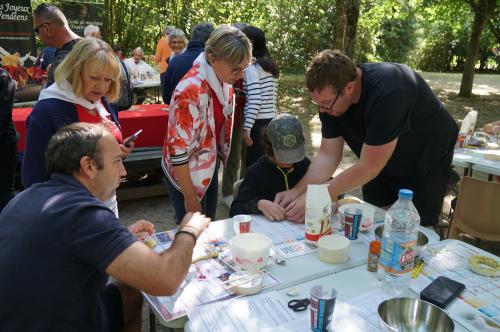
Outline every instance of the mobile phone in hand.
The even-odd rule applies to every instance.
[[[138,131],[128,138],[123,142],[124,146],[129,147],[131,142],[134,142],[141,133],[143,131],[142,129],[138,130]]]

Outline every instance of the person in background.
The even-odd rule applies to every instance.
[[[488,123],[483,127],[483,131],[486,133],[496,135],[500,135],[500,120],[494,122]]]
[[[217,203],[218,179],[218,159],[221,158],[225,164],[229,151],[233,109],[234,111],[232,84],[243,77],[243,71],[248,65],[251,58],[251,44],[247,37],[235,27],[221,26],[213,32],[206,43],[205,52],[200,53],[193,65],[176,87],[171,100],[168,127],[163,149],[162,168],[167,179],[167,188],[174,207],[178,223],[187,212],[201,211],[211,218],[215,218]]]
[[[48,70],[48,75],[46,87],[48,87],[54,83],[54,74],[57,67],[64,59],[80,39],[80,37],[70,29],[66,17],[58,7],[50,4],[43,3],[38,5],[33,12],[33,30],[39,37],[45,46],[57,48],[54,57]]]
[[[188,44],[185,51],[171,58],[165,74],[164,84],[162,85],[163,93],[163,99],[165,103],[169,104],[173,92],[178,83],[185,74],[192,66],[194,60],[198,57],[200,53],[204,51],[206,41],[207,41],[214,29],[213,24],[204,22],[196,25],[193,29],[191,35],[191,39]]]
[[[277,96],[279,69],[273,58],[271,56],[267,47],[265,36],[262,30],[253,26],[248,26],[242,30],[252,42],[253,57],[256,59],[256,63],[252,64],[245,70],[244,81],[244,89],[246,96],[246,102],[244,110],[244,122],[243,141],[247,147],[246,154],[246,168],[250,167],[264,152],[259,143],[260,132],[263,127],[266,126],[277,113]]]
[[[17,195],[5,208],[0,216],[1,238],[0,265],[8,268],[10,273],[2,273],[0,287],[2,298],[0,305],[0,325],[3,331],[141,331],[142,291],[157,296],[174,295],[191,265],[193,250],[196,240],[208,225],[210,220],[199,214],[187,214],[176,234],[171,247],[161,254],[156,253],[137,239],[141,233],[151,234],[155,231],[152,224],[144,220],[139,220],[126,228],[103,203],[113,197],[122,179],[126,174],[122,161],[122,149],[108,128],[99,124],[75,123],[59,129],[49,142],[46,154],[47,171],[52,175],[47,182],[36,184]]]
[[[137,47],[133,52],[133,57],[124,60],[125,65],[126,65],[132,80],[138,80],[142,81],[148,77],[146,76],[152,75],[155,71],[150,65],[143,61],[144,53],[141,47]]]
[[[233,188],[238,176],[238,169],[240,169],[240,179],[244,178],[246,170],[245,163],[246,148],[242,143],[244,112],[244,108],[246,101],[246,97],[243,88],[243,78],[233,84],[233,88],[235,93],[235,106],[233,126],[231,138],[231,147],[226,166],[223,170],[222,185],[222,202],[227,208],[231,208],[231,204],[233,200]],[[250,25],[246,23],[238,22],[232,25],[240,30]]]
[[[55,47],[44,47],[40,53],[34,64],[32,78],[37,84],[42,84],[42,90],[47,83],[48,71],[55,55],[56,49]]]
[[[0,154],[2,157],[2,161],[0,164],[0,213],[8,202],[14,197],[15,187],[15,179],[17,159],[17,146],[18,136],[12,121],[12,112],[14,100],[15,84],[8,72],[0,66]]]
[[[121,51],[121,47],[116,44],[112,46],[115,55],[117,60],[120,64],[120,94],[119,98],[116,102],[119,111],[126,110],[130,108],[133,104],[133,89],[131,80],[126,66],[124,62],[120,59]]]
[[[322,127],[322,138],[320,148],[305,176],[294,188],[277,194],[275,201],[285,208],[289,220],[298,221],[304,220],[307,184],[329,183],[328,189],[333,202],[340,195],[362,185],[363,200],[379,207],[387,208],[397,200],[399,189],[404,188],[414,191],[413,202],[419,213],[422,226],[432,226],[438,223],[450,175],[453,153],[458,133],[458,126],[447,110],[422,77],[405,65],[393,63],[369,63],[355,65],[350,58],[337,50],[325,50],[313,57],[306,71],[306,83],[312,103],[317,106]],[[360,160],[329,180],[341,162],[344,146],[345,141]]]
[[[489,123],[488,123],[483,127],[483,131],[486,133],[497,136],[498,143],[500,144],[500,120],[499,120]],[[500,182],[500,176],[496,175],[495,177],[495,181],[498,182]]]
[[[112,47],[115,53],[121,61],[124,61],[125,59],[124,51],[122,46],[119,44],[113,44]]]
[[[102,40],[94,38],[83,38],[68,55],[58,68],[55,75],[56,83],[41,92],[39,99],[26,122],[27,129],[26,142],[22,167],[22,183],[26,189],[34,184],[48,180],[49,174],[45,167],[45,159],[44,154],[51,137],[59,128],[67,124],[78,122],[101,123],[109,127],[120,146],[124,157],[128,156],[134,146],[132,142],[129,147],[122,144],[123,140],[121,129],[118,119],[116,105],[108,102],[118,99],[120,88],[120,66],[110,46]],[[118,210],[115,195],[107,203],[109,208],[118,216]]]
[[[95,38],[102,39],[102,38],[99,27],[94,25],[89,25],[85,28],[84,33],[84,37],[91,37]]]
[[[276,194],[294,187],[306,173],[310,163],[309,159],[305,155],[303,128],[299,120],[291,114],[279,114],[261,131],[261,142],[266,154],[262,156],[247,169],[247,173],[231,206],[230,213],[231,217],[238,214],[262,214],[272,221],[286,220],[285,208],[274,202]]]
[[[166,26],[163,30],[163,36],[159,40],[156,47],[155,58],[155,63],[159,66],[161,86],[163,90],[165,86],[165,74],[168,67],[167,59],[169,58],[172,52],[171,48],[168,44],[168,34],[176,28],[173,26]],[[168,104],[168,100],[164,100],[164,104]]]
[[[136,82],[138,83],[150,78],[154,75],[155,71],[149,64],[142,60],[144,53],[141,47],[137,47],[133,52],[133,57],[125,59],[124,62],[126,66],[131,79],[133,86]],[[136,100],[135,104],[142,104],[146,98],[147,95],[145,89],[134,88],[133,91],[136,96]]]
[[[179,29],[175,29],[170,32],[170,33],[168,37],[168,42],[170,49],[171,47],[172,52],[166,61],[168,65],[169,64],[171,59],[172,59],[176,56],[184,52],[187,44],[188,42],[183,31]]]
[[[44,47],[42,51],[36,61],[34,65],[36,67],[40,67],[42,70],[47,71],[48,67],[51,63],[55,55],[57,49],[54,47]]]

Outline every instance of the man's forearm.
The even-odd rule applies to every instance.
[[[324,183],[330,178],[337,168],[341,160],[336,160],[322,155],[318,153],[318,154],[312,161],[306,174],[299,182],[294,188],[298,188],[297,189],[300,194],[305,192],[308,184],[319,184]]]
[[[392,155],[398,142],[397,138],[387,143],[379,146],[372,146],[364,144],[362,149],[360,158],[358,162],[331,180],[329,188],[330,195],[334,200],[338,195],[353,189],[365,184],[376,177],[383,169]]]
[[[160,273],[163,277],[169,279],[169,288],[173,289],[172,295],[183,281],[188,271],[192,261],[193,249],[196,242],[194,237],[184,233],[179,233],[175,238],[170,248],[162,254]]]
[[[339,195],[345,193],[349,191],[365,184],[370,181],[378,175],[379,171],[375,169],[369,167],[368,165],[364,166],[358,163],[347,169],[329,181],[329,187],[328,189],[332,200],[336,200]]]

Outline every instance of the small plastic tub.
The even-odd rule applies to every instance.
[[[237,265],[243,270],[257,270],[267,265],[269,259],[270,249],[272,245],[272,242],[270,238],[264,235],[256,233],[245,233],[243,234],[239,234],[232,238],[230,241],[231,250],[233,259]]]
[[[334,264],[343,263],[347,261],[349,257],[349,253],[350,241],[343,236],[338,235],[334,234],[335,235],[330,235],[321,237],[318,242],[318,256],[320,260],[326,263]]]

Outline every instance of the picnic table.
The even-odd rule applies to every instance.
[[[375,227],[373,227],[357,240],[351,241],[348,261],[340,264],[328,264],[319,260],[315,251],[309,252],[287,259],[285,265],[280,265],[271,260],[265,269],[272,277],[278,279],[279,283],[263,290],[262,292],[279,291],[317,279],[332,275],[361,266],[366,270],[368,247],[367,241],[375,239],[374,231]],[[274,243],[280,242],[280,237],[285,241],[280,245],[274,245],[273,248],[283,248],[281,252],[285,252],[287,244],[290,248],[300,246],[300,240],[294,241],[298,236],[295,226],[301,228],[302,238],[304,234],[304,224],[296,224],[289,222],[270,222],[263,216],[253,216],[251,231],[265,234],[272,238]],[[172,315],[168,311],[167,305],[162,304],[156,297],[145,295],[152,311],[161,324],[170,328],[179,328],[185,325],[185,318],[177,318],[184,315]],[[199,239],[197,246],[203,245],[204,240],[221,241],[228,243],[235,233],[231,218],[212,222],[203,239]],[[439,236],[434,232],[424,227],[419,228],[428,236],[430,243],[435,243],[439,241]],[[376,207],[375,223],[380,224],[384,219],[385,210]],[[179,290],[177,296],[182,296],[183,289]],[[261,227],[263,220],[267,223],[265,227]],[[193,269],[198,268],[193,265]]]
[[[500,176],[500,154],[500,150],[496,150],[481,148],[457,148],[454,150],[453,165],[463,167],[464,169],[464,175],[472,176],[473,171],[479,171],[488,174],[488,180],[491,181],[494,176]],[[489,160],[487,156],[497,156],[497,160]]]

